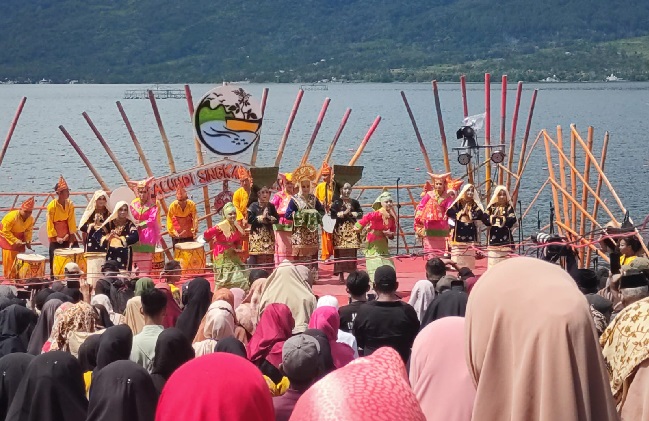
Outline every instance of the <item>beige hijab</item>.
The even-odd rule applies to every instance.
[[[492,206],[497,204],[498,202],[498,196],[501,191],[504,191],[506,195],[507,199],[507,205],[512,206],[513,206],[511,197],[506,187],[502,185],[499,185],[495,187],[495,188],[491,198],[488,204],[487,205],[486,209],[488,209]]]
[[[119,201],[115,206],[110,216],[106,219],[102,225],[102,227],[106,226],[110,221],[117,219],[119,209],[123,207],[123,206],[127,206],[127,214],[126,219],[133,223],[137,227],[138,223],[133,216],[130,205],[125,201]]]
[[[258,314],[261,315],[267,305],[274,303],[281,303],[287,305],[290,309],[295,321],[295,326],[292,333],[300,333],[307,329],[310,317],[316,307],[317,301],[306,279],[301,275],[294,265],[287,261],[283,261],[273,272],[266,281],[259,300]]]
[[[79,222],[79,227],[81,227],[88,221],[91,216],[95,211],[96,207],[96,203],[99,198],[104,197],[106,200],[106,205],[108,208],[108,195],[104,190],[99,190],[94,193],[85,210]]]
[[[466,194],[469,189],[472,188],[474,189],[473,200],[478,208],[484,211],[480,199],[479,193],[473,184],[466,184],[449,207],[453,207],[457,203],[466,199]]]
[[[142,307],[141,296],[135,296],[127,301],[126,308],[124,313],[123,322],[130,327],[134,335],[135,335],[141,332],[145,324],[144,316],[141,311]]]
[[[203,319],[201,332],[200,330],[194,340],[193,347],[197,357],[213,353],[217,341],[224,338],[233,336],[235,327],[234,316],[234,312],[231,306],[228,302],[221,300],[217,300],[210,305]]]
[[[609,421],[619,419],[609,385],[609,381],[588,304],[570,276],[558,266],[536,259],[522,257],[508,260],[488,270],[474,287],[469,298],[466,314],[466,346],[469,371],[477,387],[472,420],[501,420],[554,421],[558,420]]]

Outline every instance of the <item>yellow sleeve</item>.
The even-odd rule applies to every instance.
[[[325,184],[326,183],[322,182],[318,184],[317,185],[314,194],[316,197],[320,202],[324,202],[325,196]]]
[[[178,234],[173,227],[173,217],[176,216],[176,211],[177,201],[173,201],[175,202],[172,202],[168,209],[168,211],[166,217],[166,226],[168,231],[171,236],[177,237],[179,235]]]
[[[18,238],[14,236],[13,231],[13,227],[15,223],[18,216],[18,211],[10,211],[2,220],[2,234],[5,239],[11,244],[15,244],[18,240]]]
[[[48,204],[47,209],[47,219],[46,217],[47,234],[49,238],[54,238],[58,235],[54,227],[54,220],[56,212],[56,198]]]
[[[68,227],[71,234],[71,235],[75,235],[75,234],[77,230],[75,214],[75,209],[74,205],[72,201],[68,200],[69,207],[68,208]]]
[[[30,216],[27,220],[25,224],[25,242],[27,243],[31,243],[33,234],[34,221],[33,217]]]
[[[233,197],[233,204],[237,210],[237,220],[242,220],[247,214],[247,207],[246,207],[248,199],[246,191],[241,187],[234,192]]]
[[[188,201],[188,206],[191,206],[190,213],[192,217],[193,225],[193,233],[195,236],[198,232],[198,220],[197,209],[196,204],[192,201]]]

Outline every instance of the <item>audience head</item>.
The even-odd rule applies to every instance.
[[[66,279],[70,279],[77,280],[84,274],[81,270],[78,264],[73,262],[69,262],[71,263],[67,263],[64,267],[64,274],[66,278]]]
[[[349,273],[349,274],[346,280],[346,290],[353,300],[354,299],[361,301],[366,300],[366,295],[370,288],[370,278],[367,272],[363,271],[356,271]]]
[[[461,291],[465,292],[465,282],[457,277],[450,275],[445,275],[437,282],[436,286],[436,290],[439,294],[447,290]]]
[[[164,271],[162,272],[161,277],[166,283],[171,284],[175,284],[180,282],[182,277],[182,271],[180,262],[176,260],[172,260],[167,262],[164,267]]]
[[[318,379],[322,368],[320,362],[320,346],[317,340],[311,336],[304,334],[299,334],[288,339],[284,344],[282,348],[282,362],[280,368],[289,380],[292,388],[300,391],[304,391],[314,382]]]
[[[427,279],[435,285],[442,277],[446,275],[446,266],[444,262],[439,258],[432,258],[427,261],[426,266],[426,273]]]
[[[142,306],[142,312],[147,319],[147,317],[156,324],[161,325],[165,315],[166,315],[166,311],[167,299],[164,293],[160,289],[153,289],[144,291],[141,296]]]
[[[375,291],[379,294],[392,294],[397,291],[398,285],[397,278],[395,269],[391,266],[385,265],[378,268],[375,273],[374,280],[374,287]]]
[[[133,333],[128,325],[123,324],[108,328],[100,337],[97,353],[95,370],[98,371],[115,361],[126,360],[130,357],[133,340]]]
[[[102,273],[107,276],[112,276],[116,275],[120,273],[120,263],[114,260],[108,260],[102,265],[101,269]]]
[[[255,281],[259,279],[265,279],[269,277],[270,275],[267,270],[259,269],[252,269],[249,274],[249,285],[252,286]]]
[[[649,294],[649,283],[647,278],[644,273],[636,269],[628,269],[620,278],[619,283],[619,287],[622,297],[622,305],[625,307],[648,296]]]
[[[593,294],[597,293],[599,284],[599,280],[594,270],[588,269],[578,269],[575,279],[576,283],[580,290],[584,294]]]
[[[619,243],[619,249],[622,255],[629,257],[634,256],[642,249],[642,245],[637,237],[633,236],[629,236],[621,239]]]

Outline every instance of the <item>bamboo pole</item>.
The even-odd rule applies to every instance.
[[[556,186],[555,176],[550,148],[548,140],[549,136],[545,136],[546,134],[545,130],[543,130],[545,147],[546,153],[546,158],[548,167],[549,178],[551,181],[552,192],[555,211],[556,221],[560,222],[561,217],[558,194]],[[563,228],[559,228],[559,233],[563,236],[562,229]]]
[[[260,136],[255,143],[253,147],[250,164],[251,166],[255,166],[256,164],[258,153],[259,145],[261,140]],[[269,88],[264,88],[262,94],[260,107],[261,109],[261,113],[262,119],[265,112],[266,105]]]
[[[439,96],[437,80],[433,80],[432,83],[435,105],[438,122],[440,133],[440,137],[442,145],[442,151],[444,160],[445,170],[449,174],[451,171],[450,162],[449,160],[447,142],[440,101]],[[464,81],[463,94],[463,99],[465,111],[465,118],[467,113],[466,96],[466,85]],[[462,80],[465,80],[463,75],[461,79]]]
[[[498,164],[498,168],[509,175],[510,176],[516,178],[514,179],[518,179],[518,176],[510,171],[501,163],[502,164]]]
[[[15,113],[4,141],[2,149],[0,153],[0,166],[1,166],[9,145],[14,132],[23,109],[27,99],[27,97],[22,97],[22,98]]]
[[[561,227],[574,236],[579,239],[579,241],[583,244],[587,245],[589,249],[589,251],[596,251],[605,261],[609,262],[609,257],[604,254],[601,250],[596,248],[592,243],[583,238],[579,238],[578,234],[571,229],[571,228],[566,225],[562,223],[557,221],[557,226]]]
[[[464,118],[468,117],[468,108],[467,97],[466,82],[466,78],[465,74],[460,76],[461,96],[462,96],[463,114]]]
[[[557,141],[559,156],[559,160],[560,182],[562,188],[566,189],[567,187],[565,172],[565,163],[563,149],[563,141],[562,130],[561,126],[557,126]],[[570,221],[571,221],[570,217],[568,199],[564,196],[561,197],[563,216],[563,220],[571,226]]]
[[[529,137],[535,104],[538,92],[538,89],[535,89],[532,95],[531,103],[526,125],[525,133],[522,141],[521,148],[518,165],[518,172],[520,175],[520,172],[525,154],[527,143]]]
[[[518,170],[518,176],[512,195],[512,199],[514,203],[516,202],[521,181],[522,175],[528,163],[532,153],[536,147],[538,142],[542,136],[542,132],[539,132],[528,153],[526,158],[524,159],[523,164]]]
[[[548,184],[550,179],[548,177],[546,180],[526,209],[523,213],[520,219],[524,219],[544,189],[545,189]]]
[[[429,174],[434,172],[426,149],[421,135],[420,133],[414,116],[405,94],[404,91],[401,91],[401,96],[412,124],[417,139]],[[445,158],[448,159],[448,157]]]
[[[283,154],[292,125],[294,121],[302,99],[304,92],[301,88],[299,90],[295,101],[288,121],[281,139],[276,158],[273,166],[279,167],[282,159]]]
[[[508,154],[507,168],[512,170],[515,149],[516,131],[521,98],[522,93],[522,89],[523,83],[519,81],[517,87],[516,97],[514,111],[512,119],[512,123],[510,139],[510,144]],[[510,191],[511,183],[511,178],[508,174],[507,179],[507,190]]]
[[[303,156],[300,165],[305,165],[308,161],[309,156],[313,145],[317,137],[317,135],[321,126],[330,102],[330,98],[326,97],[320,112],[313,132]]]
[[[336,145],[345,127],[352,110],[351,108],[347,108],[345,113],[330,145],[324,160],[323,162],[328,163],[330,160]],[[322,171],[322,167],[318,169],[317,178],[319,181]]]
[[[134,144],[143,165],[148,176],[153,176],[153,173],[139,142],[136,136],[128,118],[120,102],[118,100],[116,103],[119,111],[126,126],[130,136]]]
[[[107,143],[101,134],[98,130],[89,116],[86,112],[83,112],[82,115],[95,135],[106,151],[123,178],[126,183],[130,182],[130,178],[123,167],[120,163]]]
[[[79,146],[74,140],[64,127],[65,126],[60,125],[59,128],[63,134],[67,139],[72,147],[73,147],[80,157],[84,162],[87,167],[92,173],[101,186],[104,191],[110,191],[110,189],[101,176],[83,152]]]
[[[604,140],[603,144],[600,164],[600,168],[603,170],[605,167],[606,158],[609,139],[609,132],[605,132]],[[601,172],[598,177],[598,180],[596,188],[595,197],[599,197],[601,190],[603,182]],[[599,202],[595,201],[592,214],[595,219],[597,219]],[[590,232],[590,238],[592,242],[593,235],[592,233],[595,229],[595,224],[591,223]],[[586,260],[589,265],[591,258],[591,253],[589,249]]]
[[[576,162],[575,141],[573,133],[571,131],[571,149],[570,162],[572,163],[571,170],[571,193],[573,198],[577,199],[577,188],[575,180],[576,166]],[[576,207],[573,202],[571,213],[571,226],[574,232],[577,230],[576,217],[577,211]]]
[[[507,75],[502,75],[501,96],[501,103],[500,126],[500,144],[505,146],[506,127],[505,129],[506,121],[506,103],[508,82],[507,81]],[[499,186],[504,184],[504,173],[501,168],[499,171],[498,182]]]
[[[209,195],[209,189],[207,185],[202,186],[205,214],[210,216],[206,220],[206,224],[208,229],[212,227],[211,205]],[[193,102],[192,93],[189,85],[185,85],[185,91],[189,114],[191,119],[193,120],[195,110]],[[197,159],[197,164],[200,166],[204,165],[204,158],[202,152],[201,144],[197,136],[194,136],[194,141]]]
[[[574,197],[572,197],[568,191],[562,187],[554,180],[550,180],[551,183],[574,204],[576,205],[577,209],[585,215],[590,221],[594,223],[601,229],[601,225],[589,214],[587,210],[582,207],[581,206]]]
[[[485,72],[485,115],[486,113],[485,122],[485,146],[490,146],[491,140],[491,105],[490,74]],[[489,161],[486,165],[486,170],[485,168],[486,176],[485,180],[486,182],[486,197],[490,197],[491,188],[492,183],[491,176],[491,162]],[[490,153],[490,149],[486,149]]]
[[[151,103],[153,111],[160,133],[165,149],[167,155],[169,166],[171,173],[176,173],[175,163],[174,160],[167,135],[163,125],[155,97],[152,90],[148,90],[148,97]]]
[[[353,166],[359,158],[367,144],[377,127],[381,120],[381,116],[377,116],[372,125],[366,134],[358,148],[356,152],[350,161],[349,160],[348,166]]]
[[[590,166],[590,158],[586,155],[585,160],[584,174],[583,174],[585,182],[582,191],[582,199],[581,204],[583,208],[588,209],[588,195],[589,191],[586,186],[589,184]],[[588,144],[588,149],[592,152],[593,145],[594,139],[594,130],[592,126],[588,126],[588,136],[587,140]],[[579,229],[580,235],[584,236],[585,234],[586,221],[583,214],[580,219],[580,227]],[[586,268],[586,256],[585,252],[580,254],[581,260],[581,266]]]

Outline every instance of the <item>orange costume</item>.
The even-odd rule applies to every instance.
[[[15,261],[18,254],[24,253],[26,246],[31,244],[34,220],[31,214],[34,207],[34,199],[33,197],[23,202],[20,209],[11,211],[3,218],[0,227],[0,245],[3,249],[2,255],[3,267],[3,272],[5,279],[16,279]],[[28,216],[24,218],[20,211],[28,212]]]
[[[166,226],[169,233],[172,238],[173,245],[181,242],[194,241],[198,231],[198,222],[196,204],[188,198],[187,192],[182,184],[177,188],[176,195],[176,200],[170,204],[168,209]]]
[[[252,178],[249,170],[243,167],[239,167],[237,170],[237,176],[242,184],[242,187],[236,190],[233,195],[232,202],[237,211],[237,222],[245,228],[247,223],[247,217],[250,185],[252,184]],[[246,233],[243,237],[242,242],[242,257],[244,261],[247,260],[249,247],[248,236],[248,232],[246,229]],[[247,180],[248,184],[247,190],[243,185]]]
[[[333,189],[330,182],[324,181],[316,186],[314,193],[317,199],[321,202],[325,209],[325,213],[329,213],[330,207],[333,201]],[[322,230],[321,235],[321,259],[326,260],[332,256],[333,256],[333,237],[331,233],[328,233]],[[332,175],[332,168],[324,161],[322,168],[321,175],[326,179]]]

